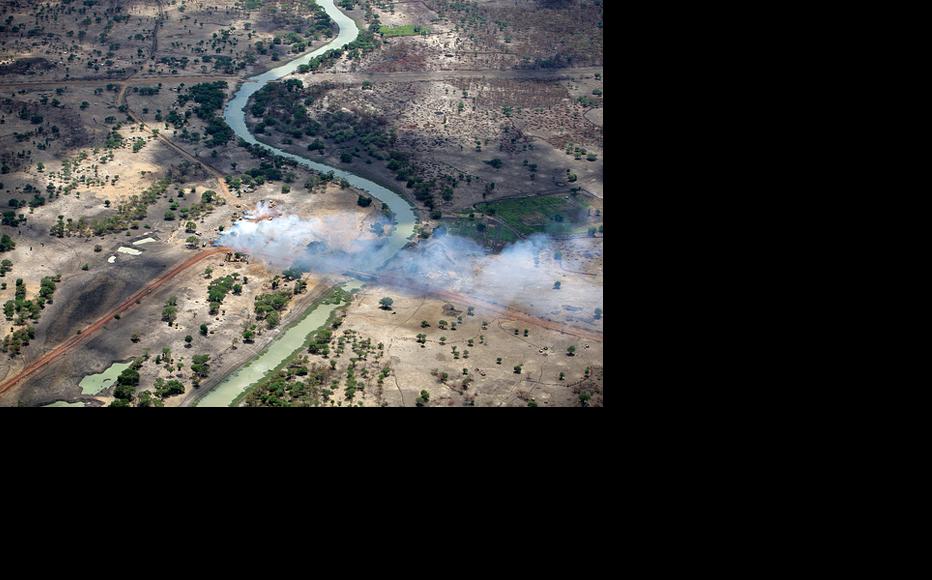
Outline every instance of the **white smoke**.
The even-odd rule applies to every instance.
[[[593,310],[602,306],[602,287],[595,277],[572,273],[583,271],[593,250],[592,239],[556,241],[545,235],[536,235],[508,246],[498,254],[491,254],[473,240],[453,235],[436,236],[428,241],[402,250],[386,264],[383,249],[389,238],[373,233],[378,230],[359,212],[339,212],[308,218],[286,215],[260,221],[240,220],[218,240],[219,244],[252,256],[278,269],[296,267],[304,271],[326,274],[368,274],[384,285],[419,291],[451,291],[551,318],[561,316],[591,322]],[[554,289],[555,281],[561,281],[560,289]],[[268,210],[258,208],[254,215]],[[381,216],[376,224],[386,222]]]
[[[293,215],[268,216],[277,214],[277,210],[261,203],[254,211],[247,212],[246,219],[239,220],[217,240],[218,244],[257,258],[273,267],[283,269],[291,267],[324,273],[340,273],[350,270],[368,271],[373,251],[385,243],[386,239],[377,237],[366,225],[372,221],[366,220],[364,214],[357,212],[338,212],[304,218]],[[258,221],[254,221],[257,216],[266,216]],[[384,216],[379,218],[378,223],[385,221]]]
[[[247,220],[256,221],[271,219],[282,215],[280,210],[271,204],[273,202],[264,200],[259,202],[254,210],[248,210],[244,212],[243,218]]]
[[[590,322],[595,307],[602,308],[603,294],[601,283],[595,277],[575,273],[585,270],[587,258],[583,253],[591,253],[591,240],[558,240],[539,234],[510,245],[497,254],[489,254],[477,243],[469,239],[452,235],[439,237],[417,247],[405,250],[389,263],[383,273],[385,279],[397,285],[399,280],[406,280],[410,286],[443,291],[451,291],[550,318],[561,316]],[[558,290],[553,287],[558,280],[562,284]],[[559,260],[554,256],[563,254]]]

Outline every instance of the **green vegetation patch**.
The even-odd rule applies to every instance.
[[[233,132],[219,114],[225,100],[227,85],[226,81],[218,81],[207,83],[201,83],[188,87],[186,92],[179,94],[177,101],[178,105],[183,106],[191,100],[198,105],[194,110],[196,116],[206,122],[205,133],[211,137],[207,142],[209,147],[214,147],[228,142],[233,136]],[[168,121],[173,123],[176,128],[181,128],[188,122],[173,110],[168,117]]]
[[[485,202],[475,205],[478,210],[501,220],[523,236],[539,233],[545,233],[553,235],[567,235],[585,233],[591,226],[601,222],[601,213],[593,209],[588,199],[581,195],[561,195],[506,199],[493,202]]]
[[[429,33],[429,28],[409,23],[404,25],[395,26],[381,25],[379,28],[379,33],[387,37],[392,37],[411,36]]]
[[[234,288],[238,274],[233,274],[212,281],[208,287],[208,300],[210,307],[210,314],[215,315],[219,311],[219,307],[230,290]]]
[[[463,219],[451,219],[443,221],[442,226],[450,234],[472,239],[478,243],[490,247],[500,247],[518,240],[518,236],[508,228],[496,223],[485,223],[479,220]]]
[[[258,295],[255,299],[255,311],[257,320],[265,320],[269,328],[273,328],[278,325],[280,318],[280,313],[289,302],[293,294],[285,291],[278,291]]]
[[[26,300],[26,288],[22,279],[16,279],[14,299],[6,301],[3,306],[5,318],[16,326],[28,325],[39,320],[41,312],[47,304],[51,304],[56,287],[56,283],[60,281],[60,276],[46,276],[41,279],[41,285],[37,296],[30,300]],[[5,337],[0,350],[10,353],[11,357],[19,354],[21,347],[28,344],[28,340],[34,337],[34,331],[30,325],[27,329],[21,329]]]

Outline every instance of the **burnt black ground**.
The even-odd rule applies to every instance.
[[[36,338],[27,350],[24,362],[28,364],[104,314],[165,270],[191,254],[154,243],[141,246],[143,254],[138,256],[119,254],[115,263],[102,270],[79,273],[62,282],[56,292],[54,303],[47,306],[36,329]],[[146,332],[148,319],[154,317],[157,323],[164,302],[171,289],[164,287],[144,298],[137,307],[109,323],[98,333],[77,349],[51,364],[6,395],[4,404],[21,404],[31,406],[62,399],[73,399],[80,396],[78,384],[83,376],[101,372],[116,360],[125,360],[143,352],[127,354],[132,334]],[[105,260],[110,254],[102,252],[98,256]]]

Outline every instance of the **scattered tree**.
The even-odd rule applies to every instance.
[[[203,354],[199,355],[194,355],[192,359],[191,369],[198,377],[205,378],[209,375],[209,355]]]

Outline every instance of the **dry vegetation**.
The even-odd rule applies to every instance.
[[[602,343],[542,328],[462,303],[447,302],[375,285],[356,295],[346,313],[336,316],[331,326],[317,334],[308,349],[263,385],[255,387],[243,403],[248,406],[602,406]],[[385,296],[394,300],[388,310],[379,303]]]
[[[238,81],[324,44],[337,31],[310,0],[85,0],[37,2],[10,0],[0,8],[0,304],[9,305],[0,321],[0,379],[8,378],[173,265],[207,246],[260,200],[272,200],[297,216],[358,212],[361,237],[380,210],[358,206],[356,190],[237,143],[221,118],[223,103],[235,92]],[[566,290],[561,296],[534,289],[533,313],[601,333],[603,322],[568,299],[576,282],[601,286],[603,200],[602,61],[601,1],[469,1],[425,0],[416,2],[355,1],[348,13],[365,33],[358,44],[338,58],[323,58],[315,72],[294,75],[304,86],[280,94],[247,118],[261,140],[380,182],[411,199],[418,211],[423,252],[451,233],[471,238],[495,252],[540,231],[561,239],[563,260],[541,255],[544,266],[559,271]],[[602,343],[543,328],[460,302],[410,290],[369,284],[346,306],[328,345],[332,354],[309,353],[283,380],[305,383],[292,404],[391,406],[602,405]],[[38,405],[64,399],[98,407],[131,399],[138,406],[179,406],[255,355],[330,286],[318,273],[291,280],[256,257],[218,255],[171,281],[67,357],[0,396],[0,405]],[[127,385],[113,385],[96,394],[82,393],[78,381],[116,361],[134,361]],[[273,328],[256,316],[256,297],[282,292],[291,295]],[[219,307],[207,300],[211,283],[242,286],[226,293]],[[276,404],[265,390],[246,399],[246,404]],[[461,320],[455,331],[439,329],[439,321]],[[395,299],[390,311],[378,307],[385,295]],[[169,300],[175,312],[172,322],[163,320]]]

